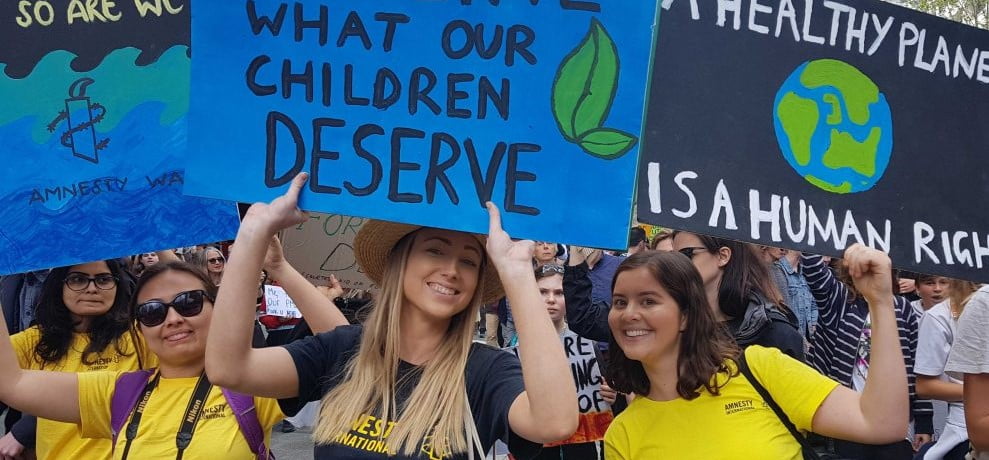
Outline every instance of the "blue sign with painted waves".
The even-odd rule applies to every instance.
[[[238,220],[235,206],[229,202],[183,196],[190,65],[188,0],[139,0],[131,2],[10,1],[0,7],[0,144],[4,164],[0,171],[0,275],[231,238],[235,235]]]
[[[185,193],[243,201],[269,200],[281,193],[295,174],[309,171],[311,179],[303,193],[302,208],[486,233],[485,201],[494,201],[503,211],[506,227],[515,236],[608,248],[625,248],[658,4],[656,0],[618,1],[534,0],[530,1],[336,0],[282,2],[270,0],[235,0],[197,3],[193,22],[194,52],[190,134],[192,150]]]

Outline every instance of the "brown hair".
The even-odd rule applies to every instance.
[[[974,282],[955,279],[951,279],[948,298],[949,300],[949,309],[956,310],[959,314],[963,311],[965,306],[975,292],[980,288],[980,284]]]
[[[663,229],[654,235],[654,236],[650,244],[650,249],[655,250],[660,242],[672,238],[674,234],[672,230],[667,229]]]
[[[721,388],[727,383],[727,379],[717,379],[718,375],[722,373],[730,377],[738,374],[736,370],[728,368],[727,360],[735,361],[740,352],[735,341],[724,325],[717,321],[708,303],[700,274],[688,258],[678,252],[648,252],[632,255],[619,265],[612,284],[612,291],[617,278],[624,272],[645,267],[678,304],[681,313],[685,316],[686,326],[681,334],[677,362],[678,376],[677,393],[687,401],[698,397],[702,386],[711,395],[718,395]],[[609,386],[623,393],[649,394],[650,382],[641,362],[629,358],[613,339],[609,351]]]

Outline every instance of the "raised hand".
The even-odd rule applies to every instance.
[[[890,258],[884,253],[861,244],[854,244],[845,251],[843,262],[853,280],[856,289],[872,305],[879,301],[892,300],[892,270]]]
[[[244,222],[253,222],[263,225],[266,230],[273,233],[286,228],[300,224],[308,220],[308,213],[304,212],[298,208],[298,200],[300,191],[308,179],[308,173],[300,173],[294,178],[286,192],[268,204],[262,203],[255,203],[248,210],[244,218]]]
[[[335,276],[331,274],[329,280],[329,286],[316,286],[317,290],[328,299],[332,301],[337,298],[343,296],[344,290],[340,282]]]
[[[277,235],[273,235],[270,239],[263,264],[263,268],[270,273],[276,273],[283,268],[286,263],[283,250],[282,245]]]
[[[534,242],[530,240],[513,241],[509,235],[502,227],[500,212],[496,205],[491,202],[486,203],[489,216],[489,231],[487,243],[487,252],[493,264],[498,270],[500,274],[518,273],[527,271],[532,274],[532,260],[534,252]]]

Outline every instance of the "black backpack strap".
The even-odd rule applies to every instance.
[[[767,390],[753,375],[747,363],[745,351],[743,349],[738,361],[739,370],[746,378],[767,404],[773,411],[779,419],[801,446],[804,459],[811,460],[820,460],[820,458],[810,445],[806,438],[798,431],[784,411],[778,405]]]

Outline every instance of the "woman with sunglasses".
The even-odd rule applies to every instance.
[[[124,380],[136,374],[121,371],[78,373],[22,371],[5,332],[0,332],[0,397],[11,406],[46,418],[63,422],[86,438],[92,438],[106,445],[106,451],[82,451],[76,455],[51,458],[112,458],[116,459],[137,458],[157,458],[211,459],[223,452],[223,458],[242,459],[266,458],[262,444],[249,445],[247,435],[241,429],[227,398],[231,393],[211,384],[204,372],[205,351],[217,288],[205,273],[186,262],[170,261],[157,264],[148,269],[137,285],[133,313],[137,326],[158,363],[156,371],[140,375],[132,405],[120,414],[114,410],[116,392]],[[346,322],[341,313],[312,285],[295,283],[302,275],[289,276],[289,267],[283,266],[283,272],[290,281],[286,288],[304,314],[317,318],[335,317],[335,326]],[[254,412],[266,445],[271,427],[284,416],[273,399],[253,398]],[[114,432],[114,416],[121,416],[119,430]],[[179,437],[189,439],[181,450],[176,443]],[[313,328],[320,331],[324,321],[316,320]],[[331,310],[320,315],[319,309]]]
[[[202,264],[203,271],[207,273],[214,285],[219,286],[222,279],[226,263],[226,259],[218,248],[212,246],[208,246],[202,251],[200,260]]]
[[[7,339],[0,337],[0,346],[12,351],[16,367],[25,369],[77,373],[96,371],[131,371],[156,365],[155,357],[149,354],[143,338],[133,326],[128,309],[134,292],[131,283],[121,281],[124,276],[123,267],[114,259],[52,269],[44,284],[36,312],[36,325]],[[37,434],[36,452],[39,459],[84,458],[109,458],[111,447],[109,441],[81,438],[75,425],[44,418],[38,419],[36,430],[31,430],[32,417],[24,417],[7,435],[7,441],[15,441],[13,433],[24,441]],[[27,414],[45,416],[28,408],[21,408]],[[11,374],[3,369],[0,380],[7,380]],[[0,397],[8,405],[19,408],[13,401]]]
[[[615,342],[610,348],[609,381],[616,390],[639,394],[612,423],[605,437],[606,457],[610,460],[743,458],[753,460],[800,460],[807,445],[801,432],[811,431],[828,436],[868,443],[890,442],[900,437],[907,424],[907,382],[898,336],[891,285],[891,263],[884,253],[856,244],[845,252],[845,261],[874,318],[871,364],[875,372],[869,374],[865,391],[859,394],[820,374],[808,366],[772,348],[751,346],[742,351],[718,321],[708,302],[701,274],[683,255],[669,252],[655,252],[632,255],[619,266],[613,285],[613,303],[608,319]]]
[[[260,268],[267,240],[279,230],[307,220],[297,206],[298,195],[308,176],[297,175],[286,194],[269,204],[255,204],[247,211],[236,240],[237,263],[229,267],[216,308],[227,321],[213,328],[207,354],[207,372],[217,382],[246,393],[278,398],[289,415],[310,401],[322,400],[322,409],[314,434],[316,459],[360,458],[365,459],[479,459],[500,438],[518,458],[529,458],[543,443],[568,438],[577,427],[576,392],[562,345],[538,293],[531,263],[533,242],[513,242],[502,229],[498,210],[489,202],[490,228],[488,239],[467,233],[377,221],[366,222],[355,238],[355,255],[365,274],[381,288],[364,326],[346,326],[281,347],[257,349],[249,348],[253,303],[249,293],[255,272]],[[472,341],[480,305],[502,296],[502,285],[515,308],[522,358]]]

